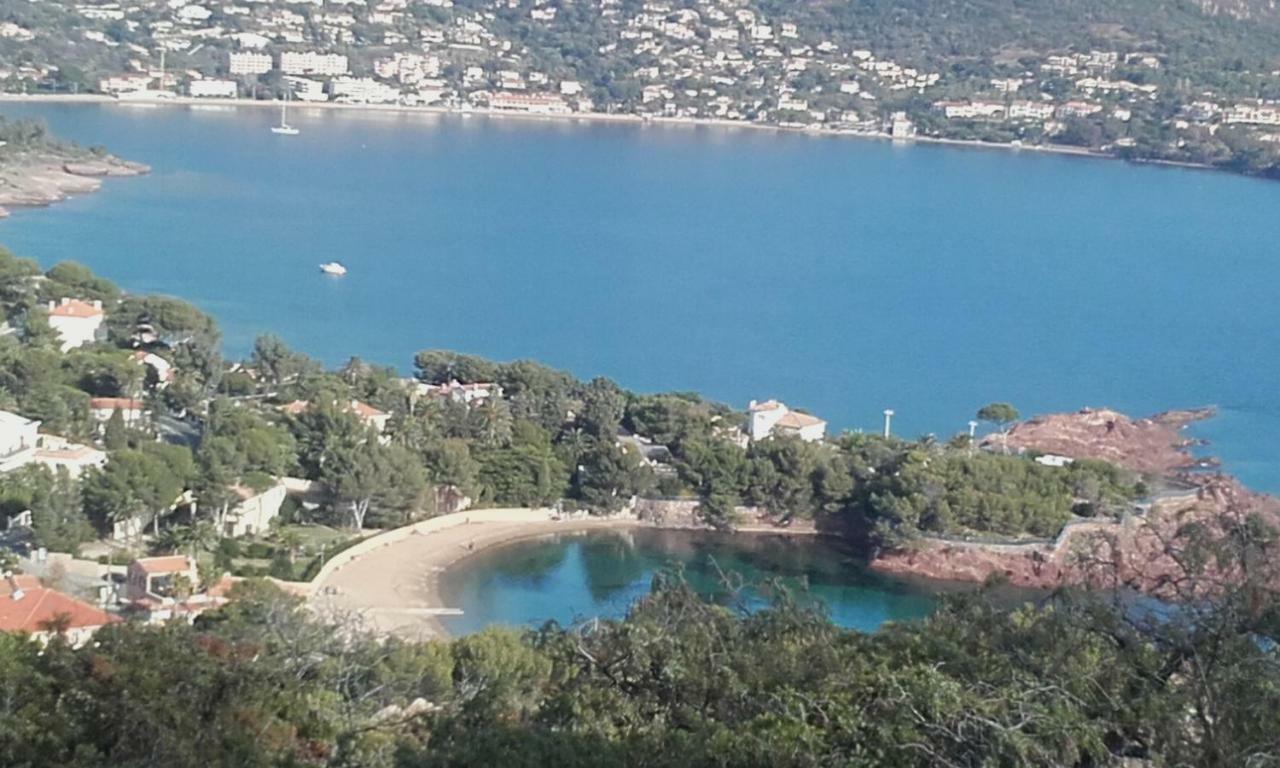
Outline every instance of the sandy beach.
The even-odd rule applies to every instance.
[[[447,634],[437,617],[457,609],[443,603],[438,587],[438,576],[447,568],[468,557],[494,546],[550,534],[637,527],[643,525],[633,519],[619,519],[579,519],[527,521],[476,520],[429,532],[415,532],[355,558],[331,573],[321,574],[313,584],[311,604],[318,612],[346,620],[356,617],[366,629],[379,634],[392,634],[407,639],[445,638]]]

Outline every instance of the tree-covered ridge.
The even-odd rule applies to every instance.
[[[497,628],[447,642],[413,643],[367,638],[349,618],[336,628],[265,584],[241,584],[230,606],[200,618],[195,626],[111,626],[78,651],[56,640],[46,648],[14,636],[0,636],[0,763],[9,766],[336,766],[415,768],[434,766],[1072,766],[1127,765],[1267,766],[1276,764],[1280,671],[1274,640],[1280,631],[1275,593],[1251,588],[1157,618],[1091,595],[1067,595],[1010,610],[973,597],[947,600],[932,618],[866,635],[836,628],[801,596],[780,595],[773,608],[750,614],[704,601],[676,580],[664,577],[625,619],[521,633]]]

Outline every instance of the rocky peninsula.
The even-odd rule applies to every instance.
[[[103,178],[143,175],[151,170],[148,166],[107,155],[99,155],[81,151],[67,152],[58,148],[10,155],[0,154],[0,217],[9,216],[9,208],[46,206],[74,196],[96,192],[101,186]]]
[[[1240,563],[1224,561],[1195,562],[1188,553],[1194,540],[1222,540],[1246,530],[1258,519],[1280,525],[1280,499],[1254,492],[1229,475],[1202,471],[1217,464],[1212,458],[1197,458],[1187,449],[1198,442],[1186,438],[1181,431],[1186,425],[1213,416],[1214,408],[1167,412],[1136,420],[1111,409],[1084,409],[1075,413],[1036,417],[983,440],[988,449],[1061,455],[1075,459],[1102,459],[1150,478],[1152,494],[1118,517],[1079,518],[1070,522],[1052,540],[1004,541],[927,537],[899,550],[881,553],[870,563],[875,570],[892,575],[979,582],[995,579],[1023,587],[1048,589],[1072,584],[1112,589],[1125,588],[1170,599],[1199,597],[1183,591],[1192,583],[1201,591],[1209,583],[1225,588],[1238,581]],[[1191,579],[1188,572],[1198,569],[1210,579]]]

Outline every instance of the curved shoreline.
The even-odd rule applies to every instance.
[[[363,628],[379,634],[418,640],[449,636],[437,617],[457,610],[445,604],[438,587],[438,576],[448,568],[488,549],[528,539],[560,533],[626,529],[649,526],[633,518],[586,518],[553,520],[546,510],[479,510],[446,516],[455,520],[432,519],[446,523],[424,529],[420,523],[370,538],[367,547],[320,573],[306,588],[309,604],[319,612],[359,622]],[[391,535],[395,537],[385,542],[376,540]]]
[[[903,144],[939,145],[960,148],[1051,154],[1090,159],[1119,161],[1134,165],[1223,172],[1246,178],[1260,178],[1201,163],[1171,160],[1128,158],[1102,151],[1065,145],[1026,145],[918,135],[907,138],[896,138],[884,131],[843,130],[814,126],[797,126],[714,118],[657,117],[626,113],[591,113],[537,114],[479,108],[463,109],[445,106],[324,102],[302,102],[295,105],[297,113],[312,110],[382,114],[454,116],[558,123],[569,122],[736,129],[798,134],[818,137],[868,139]],[[225,109],[248,108],[277,108],[280,101],[239,98],[199,98],[177,95],[152,101],[123,101],[103,94],[24,94],[0,93],[0,103],[43,103],[104,104],[138,108],[176,107]]]

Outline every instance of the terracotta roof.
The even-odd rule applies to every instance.
[[[783,406],[777,400],[769,400],[767,401],[756,403],[748,408],[751,412],[775,410]]]
[[[797,429],[820,424],[825,425],[826,422],[814,416],[794,411],[790,411],[779,418],[776,424],[779,427]]]
[[[173,555],[147,558],[139,558],[131,563],[130,567],[137,566],[145,572],[150,574],[161,573],[176,573],[188,571],[191,567],[188,556],[182,555]]]
[[[113,616],[89,604],[52,589],[41,586],[36,578],[29,576],[18,576],[3,581],[0,591],[0,631],[37,633],[47,631],[47,625],[62,617],[66,617],[68,629],[94,628],[119,621],[118,617]],[[20,599],[13,599],[18,590],[22,593]]]
[[[101,316],[105,313],[101,308],[90,303],[75,299],[63,299],[60,303],[49,309],[49,316],[84,318]]]
[[[365,419],[369,419],[387,416],[388,414],[376,408],[361,401],[353,400],[350,404],[350,409],[359,416]]]
[[[91,408],[95,410],[141,410],[145,407],[143,401],[131,398],[111,397],[101,397],[97,398],[91,398],[90,403]]]
[[[279,406],[278,409],[283,412],[292,415],[298,415],[306,411],[309,407],[309,402],[302,400],[296,400]]]

